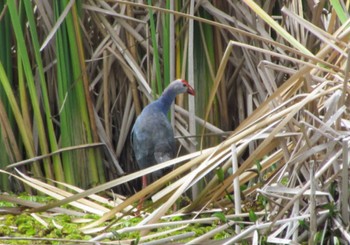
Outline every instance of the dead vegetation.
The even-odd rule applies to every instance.
[[[150,229],[155,229],[151,239],[154,243],[164,235],[160,228],[165,226],[180,229],[190,224],[204,222],[201,213],[220,213],[224,216],[207,218],[206,222],[220,221],[215,229],[202,235],[177,230],[176,240],[186,239],[187,244],[205,244],[221,231],[230,230],[231,236],[223,239],[220,244],[241,243],[245,241],[254,244],[270,243],[281,244],[294,244],[317,241],[323,245],[337,238],[340,243],[350,243],[349,224],[349,117],[349,35],[347,11],[343,7],[348,7],[348,2],[340,7],[321,1],[315,5],[313,1],[276,1],[264,1],[260,6],[253,1],[223,1],[214,6],[210,1],[195,1],[194,11],[203,10],[213,19],[190,15],[184,10],[180,13],[163,9],[163,6],[151,8],[157,18],[166,13],[173,13],[176,18],[212,26],[219,36],[215,36],[217,68],[209,61],[209,51],[203,51],[207,56],[212,82],[207,84],[207,96],[188,103],[187,111],[175,105],[175,124],[178,134],[184,136],[194,135],[183,126],[196,124],[198,134],[216,134],[220,136],[211,142],[202,136],[190,140],[185,137],[180,140],[186,150],[196,150],[173,160],[144,170],[125,175],[85,191],[64,185],[70,192],[16,172],[13,176],[27,185],[59,200],[44,206],[30,208],[29,212],[42,212],[68,203],[85,212],[97,214],[102,217],[85,225],[81,230],[95,235],[94,242],[123,233],[139,231],[144,242]],[[145,28],[148,10],[145,5],[120,1],[112,3],[90,1],[82,6],[84,10],[92,13],[92,20],[99,11],[107,16],[98,16],[102,28],[98,33],[102,44],[91,53],[91,59],[104,58],[97,64],[104,64],[103,68],[98,66],[90,69],[95,78],[89,88],[97,95],[95,109],[103,119],[98,125],[105,134],[98,135],[117,159],[130,160],[120,155],[131,152],[124,148],[134,113],[140,110],[140,105],[135,102],[137,85],[147,98],[151,91],[146,79],[150,81],[155,77],[153,64],[149,75],[132,57],[132,52],[124,47],[133,45],[123,43],[116,31],[123,29],[138,46],[153,57],[154,47],[148,46]],[[123,107],[115,150],[111,149],[112,125],[107,125],[109,108],[103,113],[103,93],[96,87],[101,78],[114,80],[115,76],[109,74],[113,62],[123,71],[123,76],[129,81],[128,88],[115,95],[116,107]],[[157,169],[175,166],[174,170],[146,188],[125,199],[116,198],[112,202],[95,194],[127,183]],[[142,212],[144,219],[136,225],[115,231],[113,227],[102,227],[109,220],[135,214],[133,208],[142,197],[151,198],[152,204],[146,206]],[[137,19],[141,22],[131,29],[125,16],[126,7],[140,13]],[[193,195],[191,201],[174,212],[172,206],[189,194]],[[182,217],[181,221],[164,221],[169,213]],[[105,92],[123,84],[100,86]],[[199,111],[195,106],[205,102],[205,107]],[[215,117],[216,108],[220,108],[219,121]],[[200,88],[203,84],[196,80],[195,87]],[[185,5],[189,13],[192,5]],[[193,58],[184,54],[187,60]],[[230,132],[230,125],[236,125]],[[201,77],[192,74],[194,79]],[[186,23],[183,28],[190,28]]]

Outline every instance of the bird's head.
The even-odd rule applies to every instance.
[[[169,85],[176,91],[176,94],[185,93],[186,93],[190,94],[194,96],[195,95],[195,91],[189,84],[186,80],[182,79],[178,79],[174,81]]]

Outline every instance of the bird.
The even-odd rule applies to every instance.
[[[195,95],[195,91],[185,79],[176,79],[168,85],[159,98],[146,106],[136,120],[131,131],[131,138],[132,146],[136,162],[140,169],[144,169],[171,159],[175,157],[176,151],[176,141],[175,141],[173,129],[168,119],[167,115],[173,102],[178,94],[187,93],[194,96]],[[152,178],[155,180],[162,176],[162,170],[159,170],[152,173]],[[142,188],[147,187],[147,176],[142,176]]]

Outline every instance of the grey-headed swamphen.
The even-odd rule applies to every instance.
[[[136,161],[140,169],[144,169],[154,165],[174,158],[176,153],[176,144],[172,127],[167,117],[167,114],[173,101],[178,94],[185,93],[195,95],[194,89],[189,85],[187,81],[181,79],[177,79],[169,84],[169,86],[165,89],[160,97],[145,107],[141,113],[137,118],[132,130],[132,145]],[[152,177],[155,179],[159,178],[162,174],[161,170],[152,173]],[[147,187],[147,180],[146,176],[142,176],[142,188]]]

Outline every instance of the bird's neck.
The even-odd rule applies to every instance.
[[[171,105],[175,99],[176,95],[177,95],[174,91],[170,89],[166,89],[159,98],[158,101],[160,108],[164,114],[167,114],[169,110]]]

